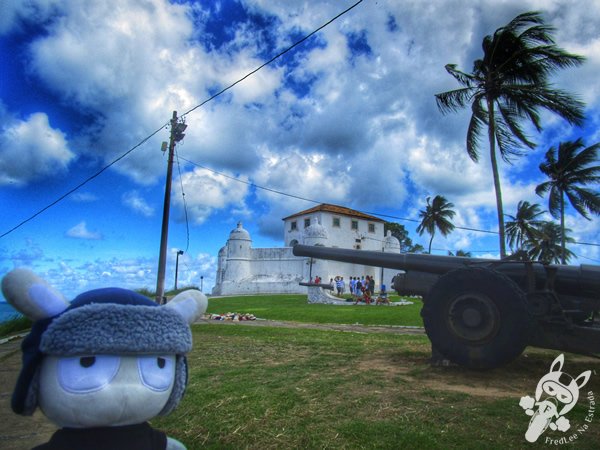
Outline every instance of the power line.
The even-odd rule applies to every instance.
[[[163,124],[163,125],[130,149],[89,177],[61,196],[38,211],[12,228],[0,235],[0,239],[6,236],[27,223],[55,205],[100,175],[109,168],[124,158],[136,149],[138,148],[163,129],[163,128],[169,124]]]
[[[183,117],[206,104],[224,93],[254,74],[261,70],[261,69],[275,61],[326,27],[359,5],[364,0],[359,0],[348,8],[337,15],[328,21],[281,52],[272,58],[233,83],[202,102],[181,115]]]
[[[249,186],[284,196],[316,204],[322,204],[324,202],[288,193],[271,188],[259,185],[218,171],[190,160],[183,157],[179,156],[180,159],[195,166],[231,180],[248,185]],[[420,223],[420,221],[416,219],[408,218],[368,211],[358,210],[358,212],[374,216],[381,217],[416,223]],[[459,226],[455,226],[455,229],[474,232],[498,235],[497,231],[486,230],[468,227]],[[600,246],[600,244],[580,242],[573,242],[573,244],[595,246]]]
[[[186,225],[186,247],[185,251],[187,254],[189,247],[190,237],[189,224],[187,206],[183,184],[181,169],[180,165],[179,156],[177,149],[175,147],[175,155],[176,157],[181,189]]]
[[[586,256],[575,254],[574,255],[579,259],[586,259],[593,262],[598,263],[600,263],[600,260],[594,259]],[[596,245],[594,244],[593,244],[591,245]]]
[[[286,49],[282,51],[265,63],[264,63],[241,78],[184,113],[179,117],[184,117],[209,102],[221,95],[290,51],[353,9],[360,4],[364,0],[359,0],[348,8],[337,15],[313,31],[296,42]],[[0,235],[0,239],[6,236],[57,204],[76,191],[91,181],[145,143],[164,128],[169,125],[168,121],[155,131],[117,158],[55,200],[12,228]]]
[[[271,188],[255,184],[255,183],[231,176],[210,168],[180,156],[180,159],[200,168],[224,177],[247,185],[259,189],[274,193],[280,195],[309,202],[316,204],[322,204],[324,202],[288,193]],[[374,216],[390,218],[398,220],[419,223],[419,220],[415,219],[373,212],[359,210],[358,212]],[[456,229],[485,233],[498,234],[497,232],[466,227],[455,226]]]

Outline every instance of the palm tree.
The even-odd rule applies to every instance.
[[[436,229],[438,229],[443,236],[447,236],[455,227],[450,221],[454,216],[456,212],[451,209],[455,206],[446,200],[443,196],[436,195],[430,204],[430,197],[427,197],[427,204],[426,209],[419,212],[419,217],[422,219],[416,230],[421,235],[426,231],[431,235],[428,253],[431,254],[431,248]]]
[[[531,260],[536,260],[545,264],[560,263],[568,260],[575,255],[569,250],[563,251],[561,244],[563,239],[569,242],[575,242],[572,238],[566,236],[564,233],[572,231],[566,228],[563,232],[560,226],[553,222],[543,222],[540,231],[540,235],[535,240],[527,242],[526,246],[528,251],[528,255]]]
[[[477,163],[479,156],[479,142],[485,126],[486,128],[495,190],[499,230],[500,256],[505,258],[505,233],[501,187],[496,154],[496,144],[504,161],[509,163],[512,156],[520,155],[522,146],[534,149],[535,145],[525,133],[519,122],[524,119],[532,123],[538,132],[542,130],[539,113],[540,108],[556,113],[570,123],[580,125],[583,121],[583,104],[564,91],[553,88],[548,82],[549,75],[561,68],[580,65],[585,59],[581,56],[570,54],[555,45],[552,36],[554,29],[545,24],[539,12],[527,12],[516,17],[505,26],[497,29],[493,35],[486,36],[483,41],[483,58],[474,62],[473,73],[462,72],[453,64],[446,65],[446,70],[464,87],[435,95],[438,107],[443,113],[454,112],[470,104],[472,112],[466,138],[466,149],[471,159]]]
[[[506,215],[511,220],[506,222],[505,227],[506,234],[510,248],[514,250],[521,250],[527,242],[534,241],[540,237],[540,228],[544,222],[538,219],[544,213],[539,204],[531,204],[527,201],[519,201],[517,208],[516,216]]]
[[[452,251],[448,251],[448,256],[466,257],[470,257],[472,256],[471,252],[465,251],[458,249],[454,254]]]
[[[580,137],[575,141],[568,141],[559,143],[558,152],[553,146],[547,151],[544,162],[539,166],[541,171],[550,179],[536,187],[536,193],[541,196],[549,191],[549,210],[553,217],[560,218],[560,223],[562,240],[561,245],[563,254],[562,263],[566,262],[565,225],[565,196],[578,213],[590,221],[589,212],[600,216],[600,194],[596,191],[584,188],[583,186],[600,183],[600,165],[591,165],[598,162],[598,151],[600,142],[581,150],[585,145]]]

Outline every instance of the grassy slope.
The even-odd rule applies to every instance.
[[[422,304],[420,300],[412,300],[414,305],[402,306],[373,305],[367,306],[362,305],[358,306],[307,304],[306,295],[274,295],[272,296],[253,296],[210,298],[207,312],[221,314],[229,312],[246,313],[251,313],[261,319],[292,321],[310,323],[327,323],[350,324],[358,323],[366,325],[397,325],[422,326],[420,311]],[[392,296],[391,301],[398,301],[398,297]]]
[[[320,448],[352,449],[359,448],[438,448],[442,449],[523,448],[527,443],[524,438],[529,418],[519,406],[520,396],[533,395],[537,381],[547,370],[555,352],[532,350],[505,368],[487,372],[475,372],[456,367],[435,369],[428,364],[430,347],[426,337],[389,334],[370,334],[260,327],[233,327],[194,325],[193,330],[196,347],[189,356],[191,373],[188,391],[180,407],[169,417],[153,420],[153,425],[182,440],[190,449],[209,448],[303,449]],[[579,435],[576,448],[596,448],[600,435],[600,413],[588,431]],[[569,417],[575,426],[583,424],[586,413],[586,401],[582,398]],[[567,355],[568,371],[574,375],[591,368],[589,360],[579,361]],[[585,390],[600,393],[600,384],[594,376]],[[562,437],[562,432],[546,432],[547,436]],[[540,448],[544,442],[541,438],[537,444],[526,447]]]

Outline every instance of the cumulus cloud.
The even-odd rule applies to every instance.
[[[495,201],[486,147],[478,164],[471,162],[463,148],[470,110],[444,116],[437,109],[434,94],[458,87],[455,80],[444,71],[444,64],[455,63],[467,72],[481,53],[481,39],[522,11],[541,9],[549,23],[557,26],[557,42],[568,50],[589,58],[583,67],[562,71],[554,80],[558,86],[580,94],[590,105],[590,131],[600,122],[598,112],[600,38],[596,30],[600,12],[592,0],[578,0],[576,9],[567,1],[512,0],[479,4],[455,0],[425,3],[416,0],[399,2],[365,2],[284,57],[187,116],[186,138],[176,147],[181,156],[227,174],[300,197],[367,210],[392,209],[400,216],[414,217],[428,195],[444,194],[458,208],[457,222],[487,229],[495,228]],[[167,122],[173,109],[181,114],[255,68],[305,34],[316,28],[354,2],[291,3],[279,0],[246,0],[232,4],[125,0],[116,7],[110,2],[9,1],[6,13],[0,20],[0,34],[32,22],[45,30],[31,40],[27,54],[30,76],[72,108],[91,118],[75,138],[82,156],[109,162]],[[182,175],[189,215],[198,226],[217,211],[254,216],[263,234],[276,238],[281,232],[280,218],[313,204],[254,188],[208,171],[187,166]],[[36,115],[9,125],[3,131],[27,129],[30,141],[19,154],[30,154],[31,168],[5,166],[10,158],[0,158],[0,183],[22,183],[63,170],[75,158],[63,134]],[[169,139],[166,128],[113,167],[140,185],[155,183],[164,172],[165,160],[158,151],[161,141]],[[532,198],[541,153],[533,153],[510,167],[502,166],[501,172],[507,212],[520,200]],[[535,137],[541,144],[572,131],[559,120],[548,115],[549,134]],[[153,211],[138,193],[128,192],[121,201],[144,216]],[[477,235],[457,236],[462,244],[476,241]],[[174,207],[182,211],[181,195],[174,195]],[[34,137],[54,136],[41,147]],[[227,7],[240,9],[226,17],[220,16]]]
[[[141,197],[140,193],[137,191],[132,191],[126,193],[122,195],[122,200],[123,204],[135,212],[143,216],[148,218],[153,216],[155,212],[155,209],[147,203],[145,199]]]
[[[196,168],[191,172],[184,173],[176,183],[182,183],[185,194],[185,200],[189,217],[195,224],[202,224],[212,213],[215,209],[236,208],[244,204],[248,189],[248,185],[235,180],[232,175],[221,175],[202,168]],[[179,195],[173,195],[173,204],[181,210],[183,207],[183,196]]]
[[[34,113],[25,120],[8,120],[8,124],[0,129],[0,185],[11,185],[22,186],[43,177],[52,177],[65,171],[75,156],[70,149],[64,133],[57,129],[52,128],[49,123],[48,116],[44,113]]]
[[[92,231],[88,230],[86,222],[82,221],[65,232],[65,236],[71,238],[77,239],[92,240],[99,240],[103,239],[103,235],[96,231]]]

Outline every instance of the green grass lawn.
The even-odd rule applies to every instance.
[[[250,313],[261,319],[302,322],[307,323],[358,324],[368,325],[424,326],[420,314],[422,303],[420,299],[408,299],[414,304],[406,306],[371,305],[367,306],[308,304],[306,295],[273,295],[269,296],[245,296],[214,298],[209,298],[208,313],[221,314],[229,312]],[[401,299],[396,296],[391,296],[391,301],[397,301]]]
[[[591,369],[593,374],[575,408],[568,415],[573,427],[570,432],[546,431],[536,444],[526,443],[524,436],[530,419],[519,405],[521,396],[533,396],[538,380],[544,375],[559,352],[527,348],[523,355],[509,365],[489,371],[473,371],[458,367],[432,367],[429,363],[431,348],[427,336],[377,332],[361,332],[262,326],[227,326],[205,322],[192,325],[194,347],[189,356],[189,385],[183,401],[171,415],[153,419],[151,424],[183,442],[190,449],[479,449],[558,448],[546,441],[576,434],[575,449],[596,449],[600,440],[600,411],[596,413],[587,429],[582,430],[591,405],[586,397],[591,391],[597,400],[600,393],[599,365],[596,359],[566,354],[565,371],[574,376]],[[419,299],[409,306],[341,306],[308,304],[305,295],[279,295],[209,298],[208,313],[251,313],[263,319],[310,323],[351,324],[402,326],[422,326]]]
[[[467,449],[546,448],[543,437],[535,444],[528,444],[523,437],[530,418],[519,406],[520,397],[534,394],[537,381],[546,372],[556,352],[532,349],[508,366],[488,372],[472,371],[457,367],[438,368],[429,366],[430,345],[426,337],[379,333],[355,333],[306,329],[211,325],[193,325],[194,349],[189,356],[190,380],[187,393],[179,407],[169,416],[153,420],[152,424],[184,442],[191,449],[401,449]],[[596,448],[600,439],[600,412],[587,431],[580,433],[574,448]],[[598,366],[595,360],[577,360],[574,355],[567,355],[568,372],[575,375]],[[588,409],[583,399],[569,415],[574,427],[583,425]],[[584,390],[600,393],[598,377],[594,376]],[[548,431],[545,436],[560,438],[562,433]]]

